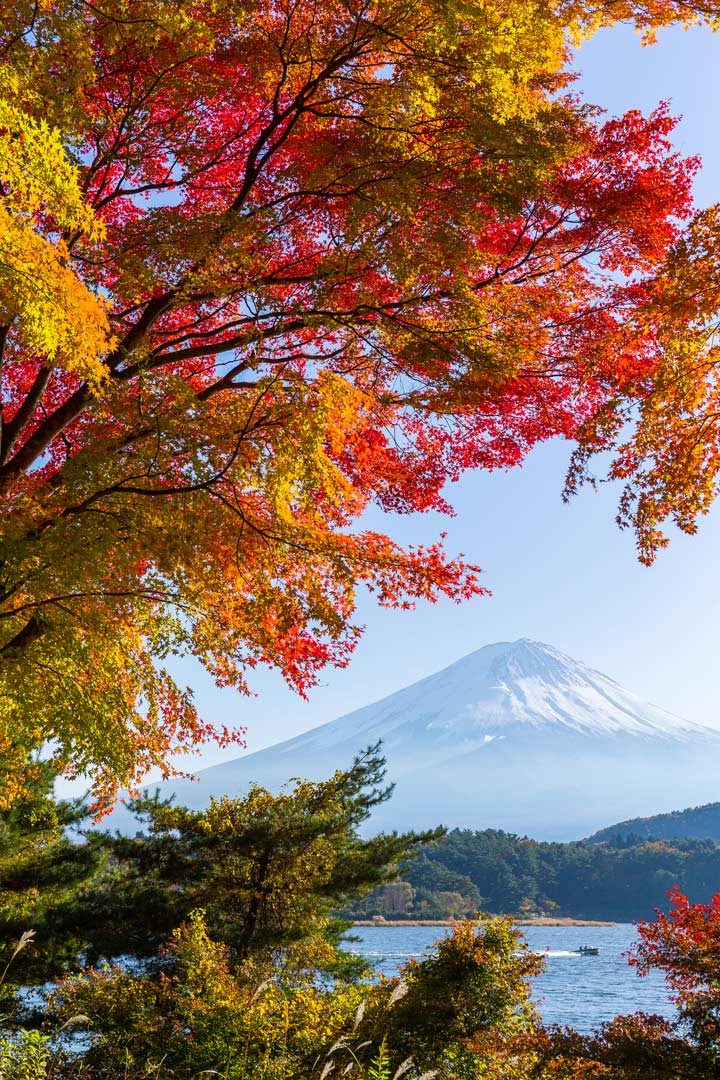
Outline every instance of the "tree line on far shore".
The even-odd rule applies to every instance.
[[[579,918],[625,921],[651,917],[655,908],[667,909],[669,890],[677,886],[696,903],[707,903],[720,888],[720,843],[710,838],[662,840],[634,836],[614,837],[600,843],[578,842],[565,843],[543,842],[497,830],[455,830],[425,847],[394,883],[385,884],[346,912],[354,917],[419,918],[448,918],[469,916],[480,910],[490,913],[521,915],[546,914]]]

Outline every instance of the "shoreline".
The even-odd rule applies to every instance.
[[[558,917],[549,917],[539,916],[534,918],[513,919],[513,924],[517,926],[562,927],[609,927],[618,925],[615,921],[587,920]],[[456,922],[462,920],[415,920],[411,919],[403,920],[369,919],[367,920],[357,920],[352,923],[352,927],[387,927],[452,926]],[[497,918],[504,918],[508,916],[491,916]]]

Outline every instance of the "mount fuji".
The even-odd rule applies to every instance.
[[[375,812],[369,828],[424,828],[442,823],[451,827],[498,828],[542,839],[565,840],[587,835],[610,822],[720,799],[720,731],[683,720],[643,700],[604,675],[544,644],[524,640],[490,645],[385,698],[289,740],[199,772],[197,781],[169,781],[158,786],[162,795],[174,794],[180,803],[198,808],[214,795],[241,795],[253,781],[275,790],[292,777],[320,779],[347,765],[360,750],[381,739],[388,766],[388,778],[397,784],[392,798]],[[125,815],[120,810],[109,821],[123,828]]]

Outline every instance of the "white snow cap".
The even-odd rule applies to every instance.
[[[345,740],[350,733],[386,738],[411,723],[417,739],[445,735],[454,739],[476,741],[480,737],[501,737],[523,730],[561,730],[591,736],[626,734],[684,740],[717,733],[699,724],[685,721],[664,710],[646,702],[611,679],[547,645],[524,638],[513,642],[501,642],[481,648],[442,670],[394,694],[290,741],[294,745],[307,740],[319,746],[329,746]]]

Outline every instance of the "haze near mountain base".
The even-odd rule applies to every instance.
[[[644,701],[609,678],[549,646],[523,639],[484,647],[440,671],[381,700],[282,743],[202,771],[197,782],[177,781],[159,785],[162,795],[174,792],[181,803],[195,807],[206,804],[211,795],[240,795],[253,781],[275,790],[292,777],[320,779],[349,764],[356,752],[381,739],[388,764],[388,778],[397,784],[392,799],[374,813],[370,828],[421,828],[441,823],[450,827],[497,828],[542,839],[570,839],[582,837],[615,820],[656,813],[720,797],[720,732],[686,721]],[[110,823],[128,827],[118,813]]]

